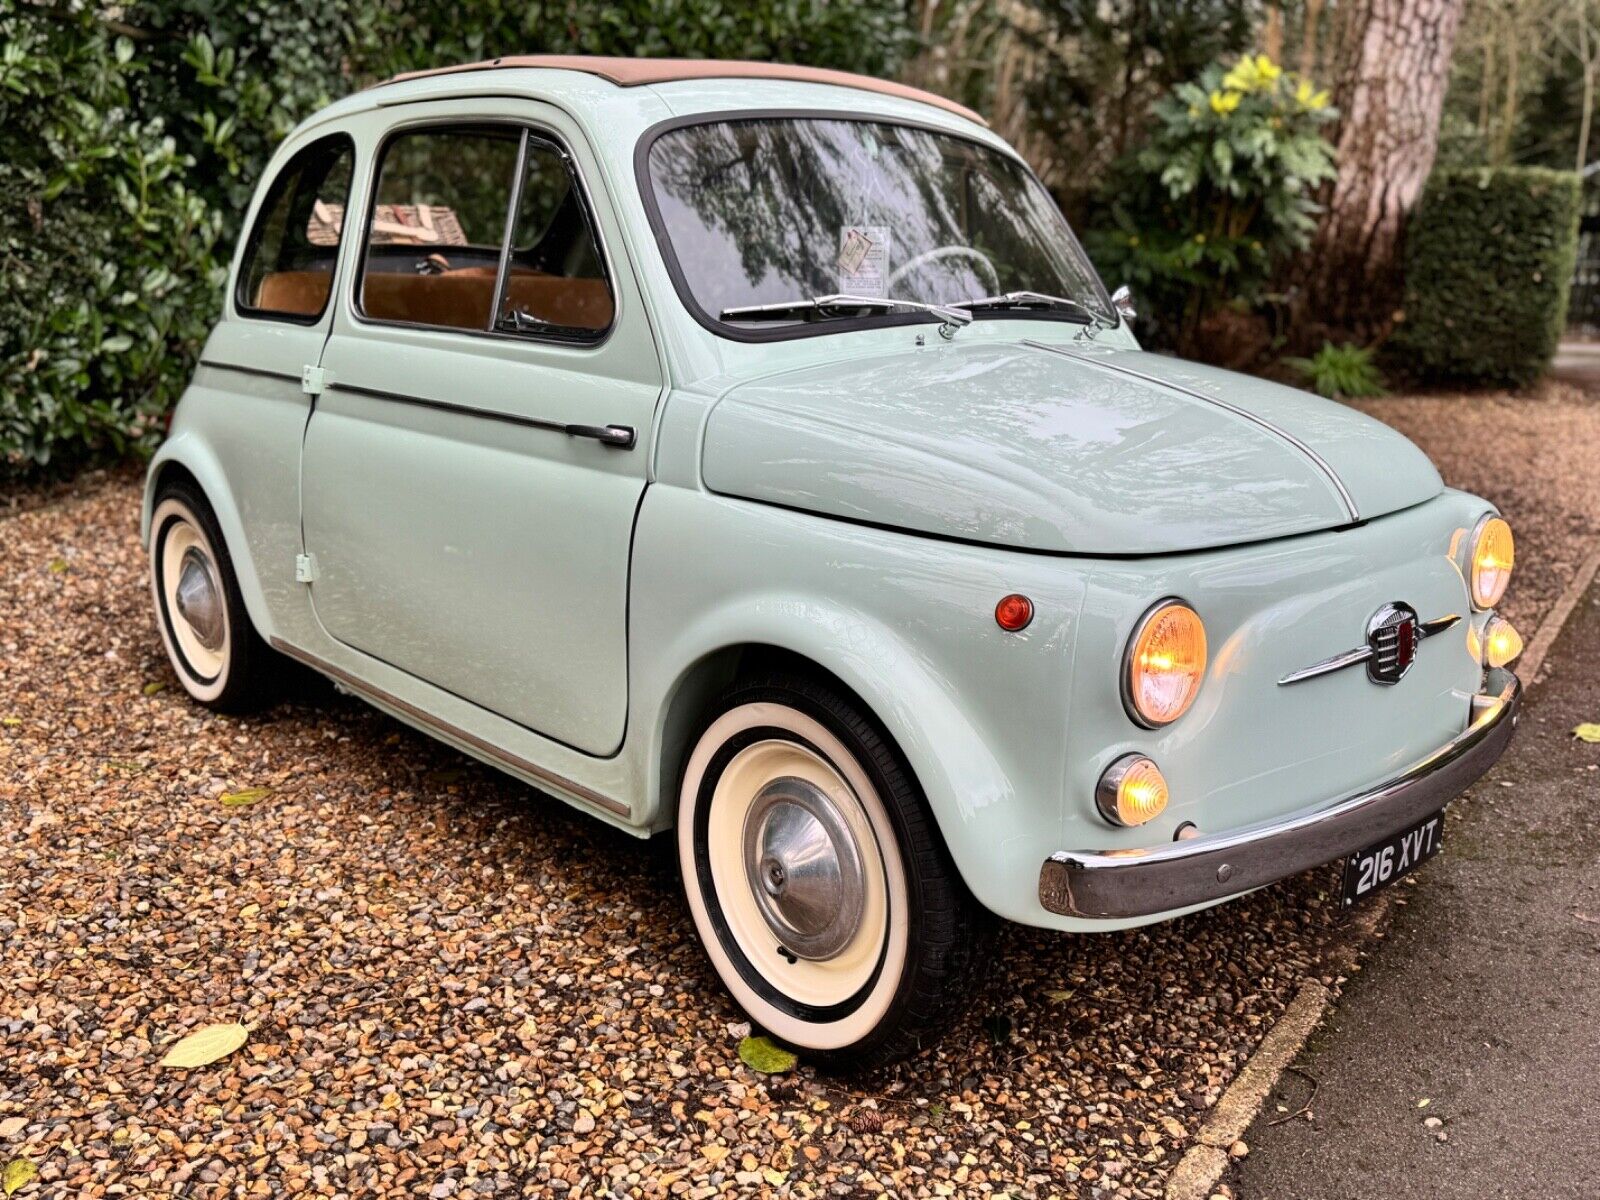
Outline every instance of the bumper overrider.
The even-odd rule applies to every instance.
[[[1489,670],[1483,691],[1472,699],[1471,720],[1464,732],[1391,780],[1353,796],[1261,824],[1147,848],[1100,851],[1059,851],[1043,862],[1038,895],[1044,908],[1056,914],[1087,918],[1136,918],[1174,911],[1230,898],[1351,853],[1404,829],[1437,811],[1494,765],[1508,743],[1520,711],[1521,689],[1518,679],[1506,669]]]

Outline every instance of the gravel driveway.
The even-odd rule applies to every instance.
[[[256,719],[220,718],[186,702],[169,672],[151,621],[136,528],[137,478],[92,476],[69,496],[0,521],[0,1068],[0,1160],[27,1158],[40,1174],[20,1195],[621,1195],[867,1195],[1154,1196],[1208,1108],[1304,978],[1325,976],[1320,956],[1339,931],[1330,870],[1319,870],[1226,907],[1143,932],[1076,938],[1009,929],[974,1013],[933,1051],[874,1078],[760,1077],[737,1060],[737,1012],[701,961],[667,850],[608,830],[352,701],[319,688]],[[1514,615],[1528,627],[1565,581],[1535,564],[1597,518],[1591,475],[1533,487],[1547,437],[1600,462],[1600,408],[1575,392],[1495,411],[1491,400],[1417,402],[1415,435],[1455,481],[1507,496],[1521,537]],[[189,1072],[157,1067],[166,1045],[201,1026],[229,1020],[252,1026],[250,1043],[225,1061]],[[1502,492],[1467,472],[1478,449],[1459,444],[1511,423],[1541,457],[1512,465]],[[224,800],[242,789],[269,789],[252,804]]]

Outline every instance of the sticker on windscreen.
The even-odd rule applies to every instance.
[[[892,236],[888,227],[856,225],[841,228],[839,253],[836,262],[838,273],[838,289],[840,293],[875,297],[885,295],[885,277]]]

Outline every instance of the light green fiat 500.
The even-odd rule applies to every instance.
[[[1486,501],[1450,489],[1409,441],[1353,410],[1282,387],[1140,351],[1127,298],[1108,294],[1040,182],[978,116],[939,98],[873,79],[768,64],[510,57],[396,80],[336,103],[298,127],[275,155],[247,216],[222,316],[149,474],[144,519],[158,623],[176,673],[193,699],[229,711],[264,702],[283,658],[298,660],[399,719],[638,836],[673,830],[689,910],[717,975],[758,1026],[833,1066],[884,1063],[930,1039],[981,976],[992,916],[1070,933],[1123,929],[1193,911],[1338,858],[1349,905],[1440,850],[1443,807],[1502,753],[1518,712],[1517,633],[1495,612],[1513,568],[1512,532]]]

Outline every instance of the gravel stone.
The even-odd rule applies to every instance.
[[[185,700],[155,634],[137,529],[140,481],[132,472],[100,473],[0,503],[0,918],[6,969],[0,973],[0,1158],[28,1157],[41,1175],[22,1195],[711,1197],[727,1193],[803,1197],[986,1195],[1154,1199],[1216,1099],[1306,978],[1339,986],[1323,955],[1340,933],[1336,872],[1325,867],[1215,910],[1129,933],[1071,937],[1008,926],[974,1009],[943,1041],[901,1066],[866,1077],[755,1076],[737,1060],[742,1017],[709,972],[680,898],[669,846],[637,843],[329,689],[309,684],[271,712],[245,719],[217,716]],[[1506,609],[1527,633],[1565,584],[1600,522],[1585,493],[1600,455],[1600,405],[1574,389],[1550,384],[1529,396],[1403,397],[1363,405],[1417,439],[1451,482],[1496,499],[1516,523],[1520,569]],[[165,1046],[206,1024],[237,1021],[253,1029],[245,1047],[205,1069],[159,1070]],[[220,794],[257,786],[271,793],[253,806],[223,807]],[[1012,1030],[1004,1046],[988,1034],[1001,1016]]]

